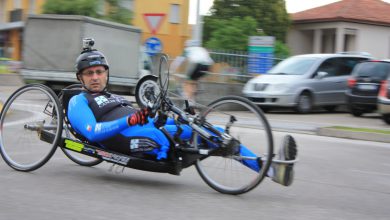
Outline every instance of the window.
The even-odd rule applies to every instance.
[[[361,61],[365,60],[365,58],[330,58],[322,63],[319,68],[317,72],[326,72],[328,73],[326,77],[337,76],[341,76],[350,75],[354,66]]]
[[[170,16],[169,21],[171,23],[176,23],[176,24],[180,23],[180,5],[176,4],[171,4]]]

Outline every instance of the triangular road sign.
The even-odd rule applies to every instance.
[[[166,14],[162,13],[146,13],[142,15],[144,15],[144,18],[149,28],[150,29],[152,34],[156,34],[157,30],[159,29]]]

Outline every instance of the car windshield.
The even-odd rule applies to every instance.
[[[386,79],[390,69],[390,63],[378,62],[364,62],[366,63],[361,63],[356,69],[356,71],[354,71],[354,74],[360,77],[376,77],[382,80]]]
[[[319,58],[311,57],[291,57],[281,62],[268,71],[268,74],[279,75],[302,75],[306,73],[314,64]]]

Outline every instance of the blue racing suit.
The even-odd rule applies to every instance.
[[[131,103],[122,97],[117,95],[105,92],[101,93],[92,93],[84,92],[72,97],[69,103],[68,110],[68,117],[71,124],[75,131],[85,137],[89,142],[97,144],[103,148],[126,154],[148,153],[156,155],[157,159],[163,159],[167,157],[167,152],[169,149],[169,140],[162,132],[154,126],[153,119],[149,117],[149,123],[142,125],[128,126],[127,117],[137,111],[132,107]],[[166,130],[173,135],[175,134],[178,129],[171,118],[165,126]],[[191,138],[191,129],[185,125],[180,125],[183,131],[180,137],[184,140]]]

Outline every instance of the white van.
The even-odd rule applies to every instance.
[[[248,81],[242,91],[245,96],[266,111],[274,107],[291,107],[300,113],[308,113],[316,106],[320,106],[332,112],[337,106],[346,104],[345,92],[347,88],[347,79],[355,65],[361,61],[371,58],[366,55],[330,54],[306,54],[294,56],[284,60],[275,66],[265,74],[260,75]]]

